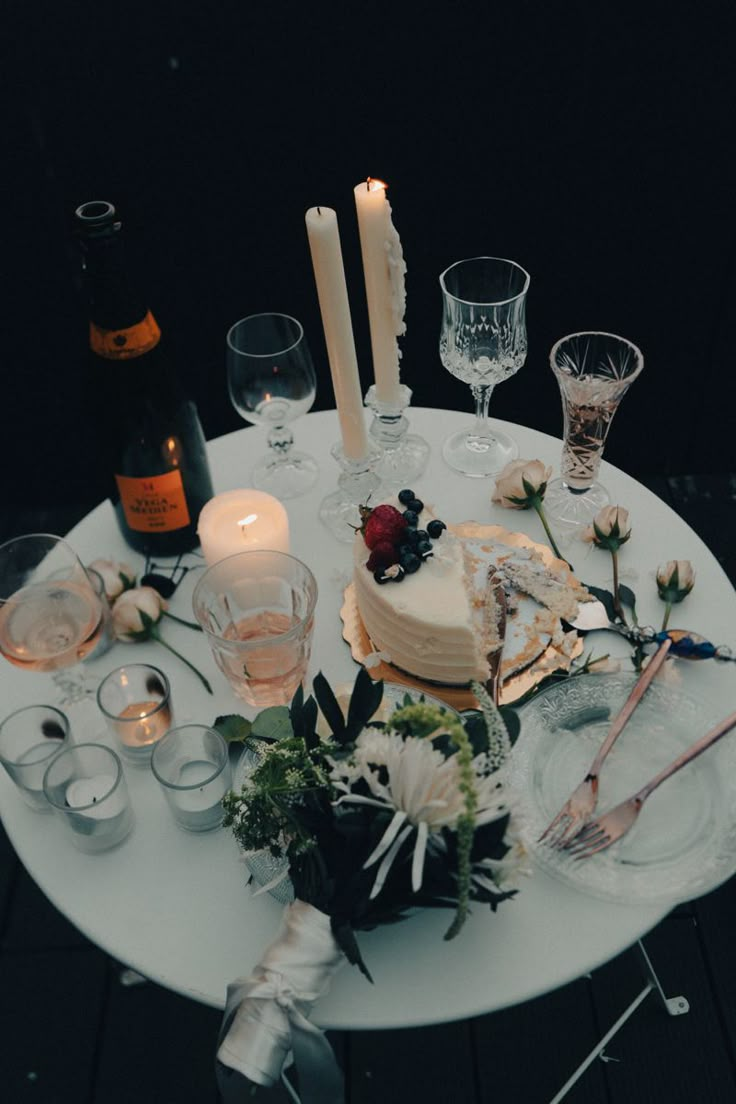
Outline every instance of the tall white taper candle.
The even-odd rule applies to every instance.
[[[305,218],[337,409],[345,455],[351,459],[363,459],[368,451],[364,409],[336,214],[334,210],[326,207],[312,207],[306,213]]]
[[[404,316],[405,302],[404,276],[406,271],[400,239],[391,219],[391,208],[386,195],[386,184],[369,178],[354,188],[363,263],[370,328],[376,395],[381,403],[400,405],[399,352],[397,337],[405,332]]]

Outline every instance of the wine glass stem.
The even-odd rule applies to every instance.
[[[469,440],[488,441],[493,438],[488,417],[489,404],[494,385],[490,384],[478,384],[470,386],[475,402],[475,423],[469,435]]]
[[[294,439],[293,431],[287,426],[275,426],[270,429],[267,439],[268,444],[275,454],[279,461],[286,459],[287,455],[291,449]]]

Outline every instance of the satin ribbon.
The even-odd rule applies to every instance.
[[[237,979],[228,986],[225,1012],[217,1050],[217,1075],[219,1088],[227,1104],[235,1104],[248,1098],[242,1077],[267,1088],[275,1084],[292,1053],[299,1076],[299,1088],[302,1104],[344,1104],[343,1078],[331,1047],[323,1033],[307,1017],[314,1003],[329,987],[332,976],[345,960],[332,935],[329,916],[297,899],[285,907],[280,935],[268,948],[250,976]]]

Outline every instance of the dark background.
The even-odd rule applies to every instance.
[[[735,171],[732,164],[736,99],[736,13],[730,0],[660,3],[507,0],[413,8],[379,2],[338,7],[220,0],[209,3],[26,2],[13,5],[4,27],[9,81],[4,223],[7,234],[3,355],[4,504],[45,506],[62,496],[85,511],[108,493],[98,449],[108,415],[87,372],[85,307],[70,228],[73,209],[87,199],[109,199],[118,206],[149,302],[170,341],[209,438],[243,425],[226,397],[224,337],[231,322],[251,312],[279,309],[302,319],[318,369],[317,409],[334,405],[303,219],[307,207],[322,203],[338,210],[363,386],[373,381],[352,189],[367,174],[386,180],[408,267],[403,379],[414,391],[414,404],[471,409],[469,389],[447,375],[438,360],[439,272],[454,260],[486,252],[514,258],[530,271],[528,362],[492,399],[491,413],[560,435],[560,398],[546,361],[551,344],[566,332],[597,328],[621,333],[643,348],[646,370],[626,399],[609,439],[606,457],[634,475],[733,471]]]

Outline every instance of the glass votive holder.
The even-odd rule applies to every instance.
[[[0,723],[0,761],[19,791],[20,795],[27,805],[36,811],[49,812],[50,808],[43,790],[43,776],[52,759],[69,745],[70,727],[66,715],[54,707],[46,705],[33,705],[16,710]]]
[[[306,676],[310,657],[318,584],[309,568],[293,556],[274,550],[254,550],[231,555],[209,568],[198,582],[193,594],[193,611],[198,623],[206,634],[216,663],[237,695],[251,706],[262,707],[289,703]]]
[[[232,779],[227,742],[217,731],[204,725],[188,724],[171,729],[154,747],[151,759],[151,768],[165,796],[177,824],[183,829],[194,832],[206,831],[220,826],[223,819],[222,799],[231,787]]]
[[[172,725],[172,712],[170,686],[167,676],[156,667],[143,664],[130,664],[113,670],[102,681],[97,692],[98,705],[116,742],[116,747],[123,758],[132,764],[146,765],[150,760],[153,747]]]
[[[44,775],[43,789],[50,806],[63,825],[73,844],[81,851],[95,853],[111,849],[121,843],[131,831],[134,821],[121,761],[114,751],[100,744],[85,743],[69,746],[51,762]]]

